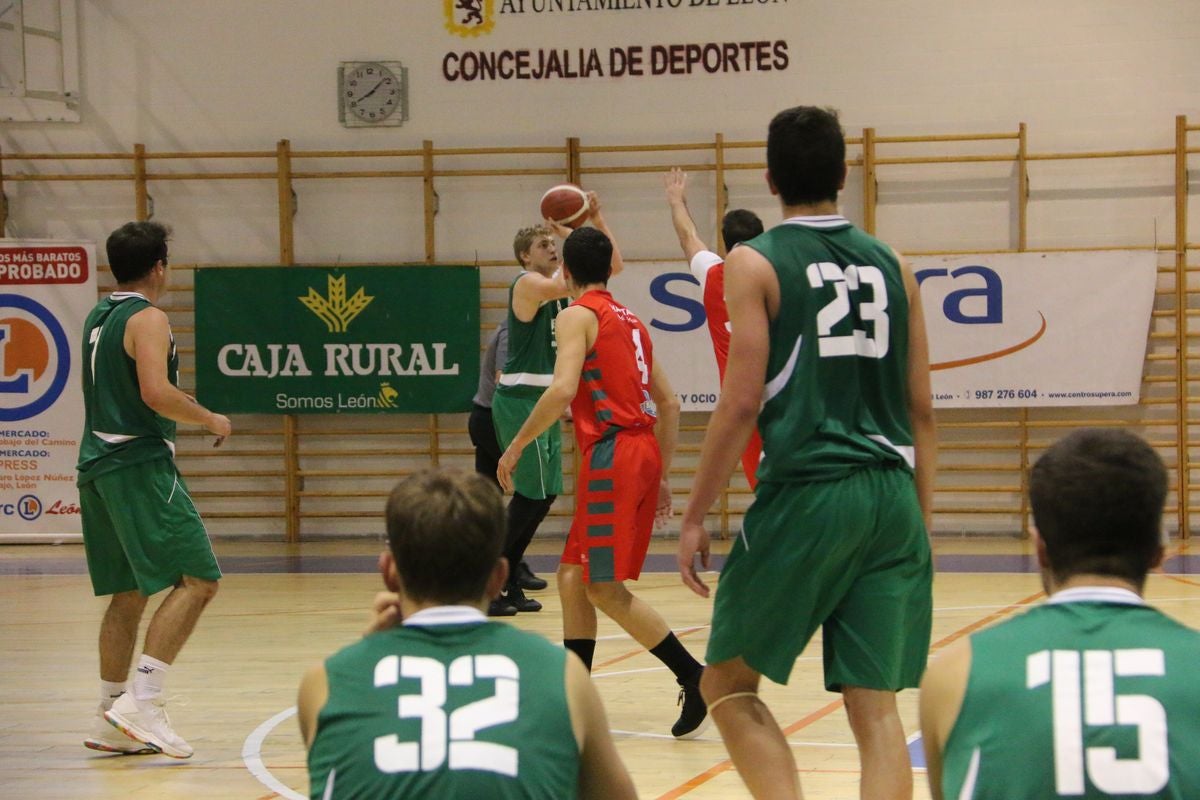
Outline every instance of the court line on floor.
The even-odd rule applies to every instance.
[[[274,728],[297,713],[294,705],[266,720],[246,738],[241,755],[247,768],[261,784],[288,800],[306,800],[305,796],[299,794],[276,779],[263,762],[261,755],[262,744]],[[930,649],[932,653],[983,627],[1028,605],[1045,595],[1042,591],[1008,605],[992,605],[935,609],[935,613],[948,611],[998,609],[992,613],[932,644]],[[732,768],[732,762],[726,760],[701,773],[670,792],[660,796],[658,800],[670,800],[687,793]],[[784,729],[785,736],[802,729],[840,708],[843,702],[838,699]],[[659,671],[666,668],[659,666],[594,674],[595,679],[652,671]],[[600,663],[599,667],[621,662],[644,651],[639,649]],[[665,735],[613,730],[614,734],[654,738],[672,738]],[[703,625],[680,630],[677,634],[682,637],[710,627]],[[822,746],[822,743],[788,743],[792,746]],[[1200,585],[1191,581],[1166,575],[1170,578],[1189,585]],[[796,660],[817,660],[818,657],[801,657]],[[855,745],[823,744],[827,746],[851,747]],[[1188,601],[1195,598],[1170,598]],[[603,638],[621,638],[617,635]]]
[[[679,741],[672,735],[647,732],[612,729],[611,734],[634,738],[646,738]],[[789,740],[788,744],[792,747],[835,748],[856,748],[856,744],[850,743],[820,742],[806,741],[795,741]],[[723,740],[718,736],[700,736],[687,741],[705,742],[717,744],[722,744]]]
[[[975,631],[1044,597],[1044,592],[1037,592],[960,629],[931,645],[930,652],[934,652]],[[733,768],[733,762],[727,758],[658,797],[657,800],[676,800]],[[786,737],[826,717],[844,706],[843,699],[836,699],[783,729],[783,733]]]
[[[276,794],[288,800],[307,800],[307,796],[300,794],[278,780],[265,765],[261,756],[262,744],[274,728],[297,713],[297,707],[293,706],[275,715],[258,726],[245,740],[242,749],[242,758],[246,767],[257,780]]]
[[[647,650],[639,645],[637,649],[628,651],[618,656],[613,657],[594,665],[594,669],[606,667],[626,660],[647,652]],[[682,629],[676,633],[677,637],[681,639],[689,635],[703,630],[707,630],[710,626],[705,624]]]

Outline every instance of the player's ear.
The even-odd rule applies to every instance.
[[[380,553],[378,561],[378,567],[385,585],[389,591],[396,592],[400,591],[400,584],[395,562],[390,550],[386,549]]]
[[[772,177],[768,169],[764,174],[769,190],[771,195],[778,196],[779,192],[773,181]]]
[[[842,169],[842,173],[840,181],[839,180],[838,191],[841,192],[845,187],[845,183],[848,173],[848,166],[843,162]]]

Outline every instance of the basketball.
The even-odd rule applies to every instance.
[[[540,203],[541,216],[572,228],[577,228],[586,221],[589,209],[587,194],[575,184],[561,184],[552,187],[543,194]]]

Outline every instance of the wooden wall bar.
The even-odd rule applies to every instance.
[[[1200,476],[1193,473],[1193,452],[1200,447],[1200,402],[1193,384],[1200,384],[1199,294],[1191,292],[1189,254],[1200,246],[1188,240],[1188,163],[1200,150],[1191,144],[1200,128],[1181,116],[1173,121],[1174,148],[1039,153],[1030,149],[1027,126],[995,133],[888,137],[869,127],[848,140],[848,167],[861,170],[861,208],[856,216],[867,230],[879,233],[880,186],[888,186],[890,170],[920,168],[935,182],[947,165],[1012,163],[1015,229],[1006,248],[968,252],[1019,252],[1029,249],[1030,163],[1098,159],[1172,159],[1174,177],[1173,242],[1126,242],[1119,249],[1153,250],[1159,255],[1159,274],[1140,404],[1123,408],[946,410],[939,413],[940,452],[935,527],[938,534],[1022,533],[1030,522],[1025,490],[1026,470],[1042,449],[1068,429],[1082,425],[1132,426],[1160,450],[1173,475],[1167,527],[1186,538],[1200,494]],[[297,183],[369,178],[394,181],[399,191],[422,197],[425,263],[437,261],[439,187],[447,178],[541,176],[587,184],[589,176],[661,172],[678,165],[696,174],[696,186],[710,186],[716,201],[713,225],[716,229],[729,201],[727,183],[733,173],[765,169],[764,141],[728,141],[718,132],[711,140],[691,143],[601,145],[570,138],[560,146],[441,148],[426,139],[418,149],[336,151],[295,149],[283,139],[271,150],[236,152],[150,152],[137,143],[126,153],[0,153],[0,236],[13,209],[5,193],[21,182],[126,182],[131,186],[130,209],[139,220],[153,217],[153,186],[160,181],[275,181],[278,207],[278,264],[297,264],[293,226]],[[199,431],[181,431],[179,455],[203,514],[236,534],[239,523],[293,542],[346,518],[373,525],[394,478],[426,463],[472,465],[465,414],[436,415],[237,417],[229,448],[206,449]],[[182,340],[185,389],[194,381],[191,279],[196,268],[219,268],[225,264],[173,264],[177,280],[168,311]],[[695,467],[707,414],[685,413],[672,480],[681,507]],[[484,336],[501,316],[511,259],[480,260]],[[722,533],[735,532],[751,497],[739,472],[723,494],[716,512]],[[569,434],[564,436],[568,474],[564,494],[552,512],[561,529],[572,510],[575,460]],[[673,238],[664,227],[663,253],[625,253],[629,261],[677,261]],[[1081,252],[1114,248],[1096,228],[1097,245],[1037,249]],[[543,162],[557,156],[561,165],[523,169],[512,164]],[[953,254],[937,247],[909,255]],[[106,271],[100,277],[103,292],[113,285]],[[362,168],[339,168],[350,158]]]

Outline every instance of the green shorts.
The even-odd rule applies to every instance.
[[[102,475],[79,487],[84,545],[94,592],[98,596],[137,590],[147,596],[176,585],[184,575],[215,582],[221,574],[205,528],[172,459],[160,458],[124,467]]]
[[[514,472],[515,492],[531,499],[544,499],[548,496],[556,496],[562,493],[563,483],[560,424],[556,421],[525,448]],[[502,452],[507,448],[530,415],[540,396],[507,391],[500,386],[493,397],[492,416]]]
[[[835,481],[797,484],[761,483],[719,580],[706,661],[714,664],[740,656],[754,669],[777,683],[786,684],[795,662],[819,626],[822,630],[826,689],[839,692],[844,685],[894,691],[917,686],[923,673],[930,645],[932,605],[932,557],[911,473],[900,468],[867,468]]]

